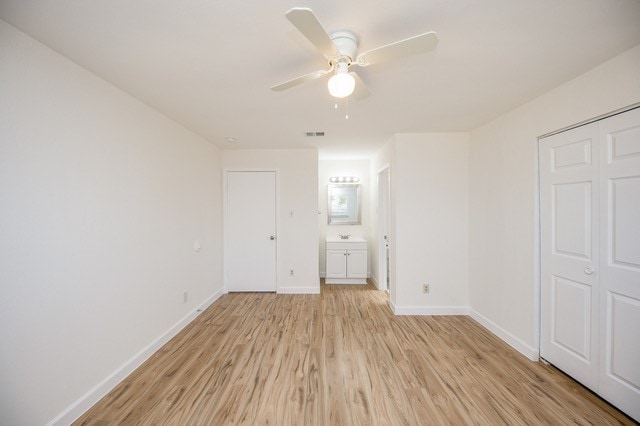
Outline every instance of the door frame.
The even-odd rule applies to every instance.
[[[379,290],[384,290],[390,293],[390,281],[387,285],[387,277],[389,273],[387,266],[386,250],[384,236],[385,231],[382,211],[386,208],[387,214],[387,236],[391,235],[390,222],[391,174],[390,164],[386,163],[378,171],[377,176],[378,198],[378,239],[377,243],[378,247],[378,275],[377,286]],[[386,186],[387,192],[387,206],[384,205],[383,188],[380,184],[381,178],[385,173],[387,176],[387,182]]]
[[[223,168],[222,185],[222,206],[223,210],[222,237],[223,241],[222,252],[223,293],[227,294],[229,291],[227,262],[228,250],[228,232],[227,228],[228,220],[228,204],[227,200],[228,192],[228,188],[227,184],[229,172],[275,172],[275,212],[276,222],[275,226],[276,244],[276,293],[278,293],[280,288],[280,255],[279,232],[281,228],[280,217],[280,191],[279,168],[242,168],[234,167],[232,168]]]

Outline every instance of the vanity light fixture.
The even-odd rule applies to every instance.
[[[329,181],[333,183],[356,183],[360,181],[359,177],[353,176],[337,176],[333,177],[330,177]]]

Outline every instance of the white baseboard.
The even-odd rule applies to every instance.
[[[476,321],[484,327],[509,345],[528,358],[533,361],[539,361],[539,351],[536,349],[528,345],[489,319],[472,309],[469,309],[469,315]]]
[[[277,294],[320,294],[320,287],[319,285],[316,287],[285,287],[277,289]]]
[[[222,288],[211,296],[200,306],[190,312],[173,326],[126,362],[119,368],[113,372],[53,419],[46,424],[49,425],[66,425],[70,424],[78,418],[102,398],[106,395],[152,355],[186,326],[191,322],[203,311],[224,294]]]
[[[370,274],[369,273],[369,278],[375,286],[376,288],[380,289],[379,284],[378,286],[378,282],[375,278],[375,277]]]
[[[325,284],[351,285],[366,285],[367,283],[367,279],[365,278],[325,278]]]
[[[322,278],[326,278],[326,272],[324,271],[320,271],[319,275],[321,279]],[[372,277],[371,273],[368,273],[368,278],[371,278],[375,283],[375,279]]]
[[[465,306],[397,306],[390,303],[390,304],[395,315],[469,315],[469,308]]]
[[[525,343],[521,340],[479,313],[468,307],[460,306],[437,306],[433,307],[413,306],[396,306],[390,299],[388,303],[392,312],[396,315],[466,315],[472,318],[489,331],[532,361],[539,361],[539,351]]]

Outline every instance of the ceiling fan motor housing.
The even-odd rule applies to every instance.
[[[332,65],[344,58],[348,58],[348,62],[351,63],[356,59],[358,47],[357,37],[352,33],[348,31],[339,31],[331,34],[330,37],[340,53],[340,58],[327,58],[330,60],[330,64]]]

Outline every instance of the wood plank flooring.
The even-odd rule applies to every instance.
[[[552,367],[529,361],[467,316],[416,317],[392,315],[387,305],[387,296],[370,285],[364,286],[321,285],[322,295],[279,295],[267,293],[237,293],[223,296],[77,421],[77,425],[144,424],[191,425],[257,424],[262,425],[314,425],[585,424],[633,424],[624,415]]]

